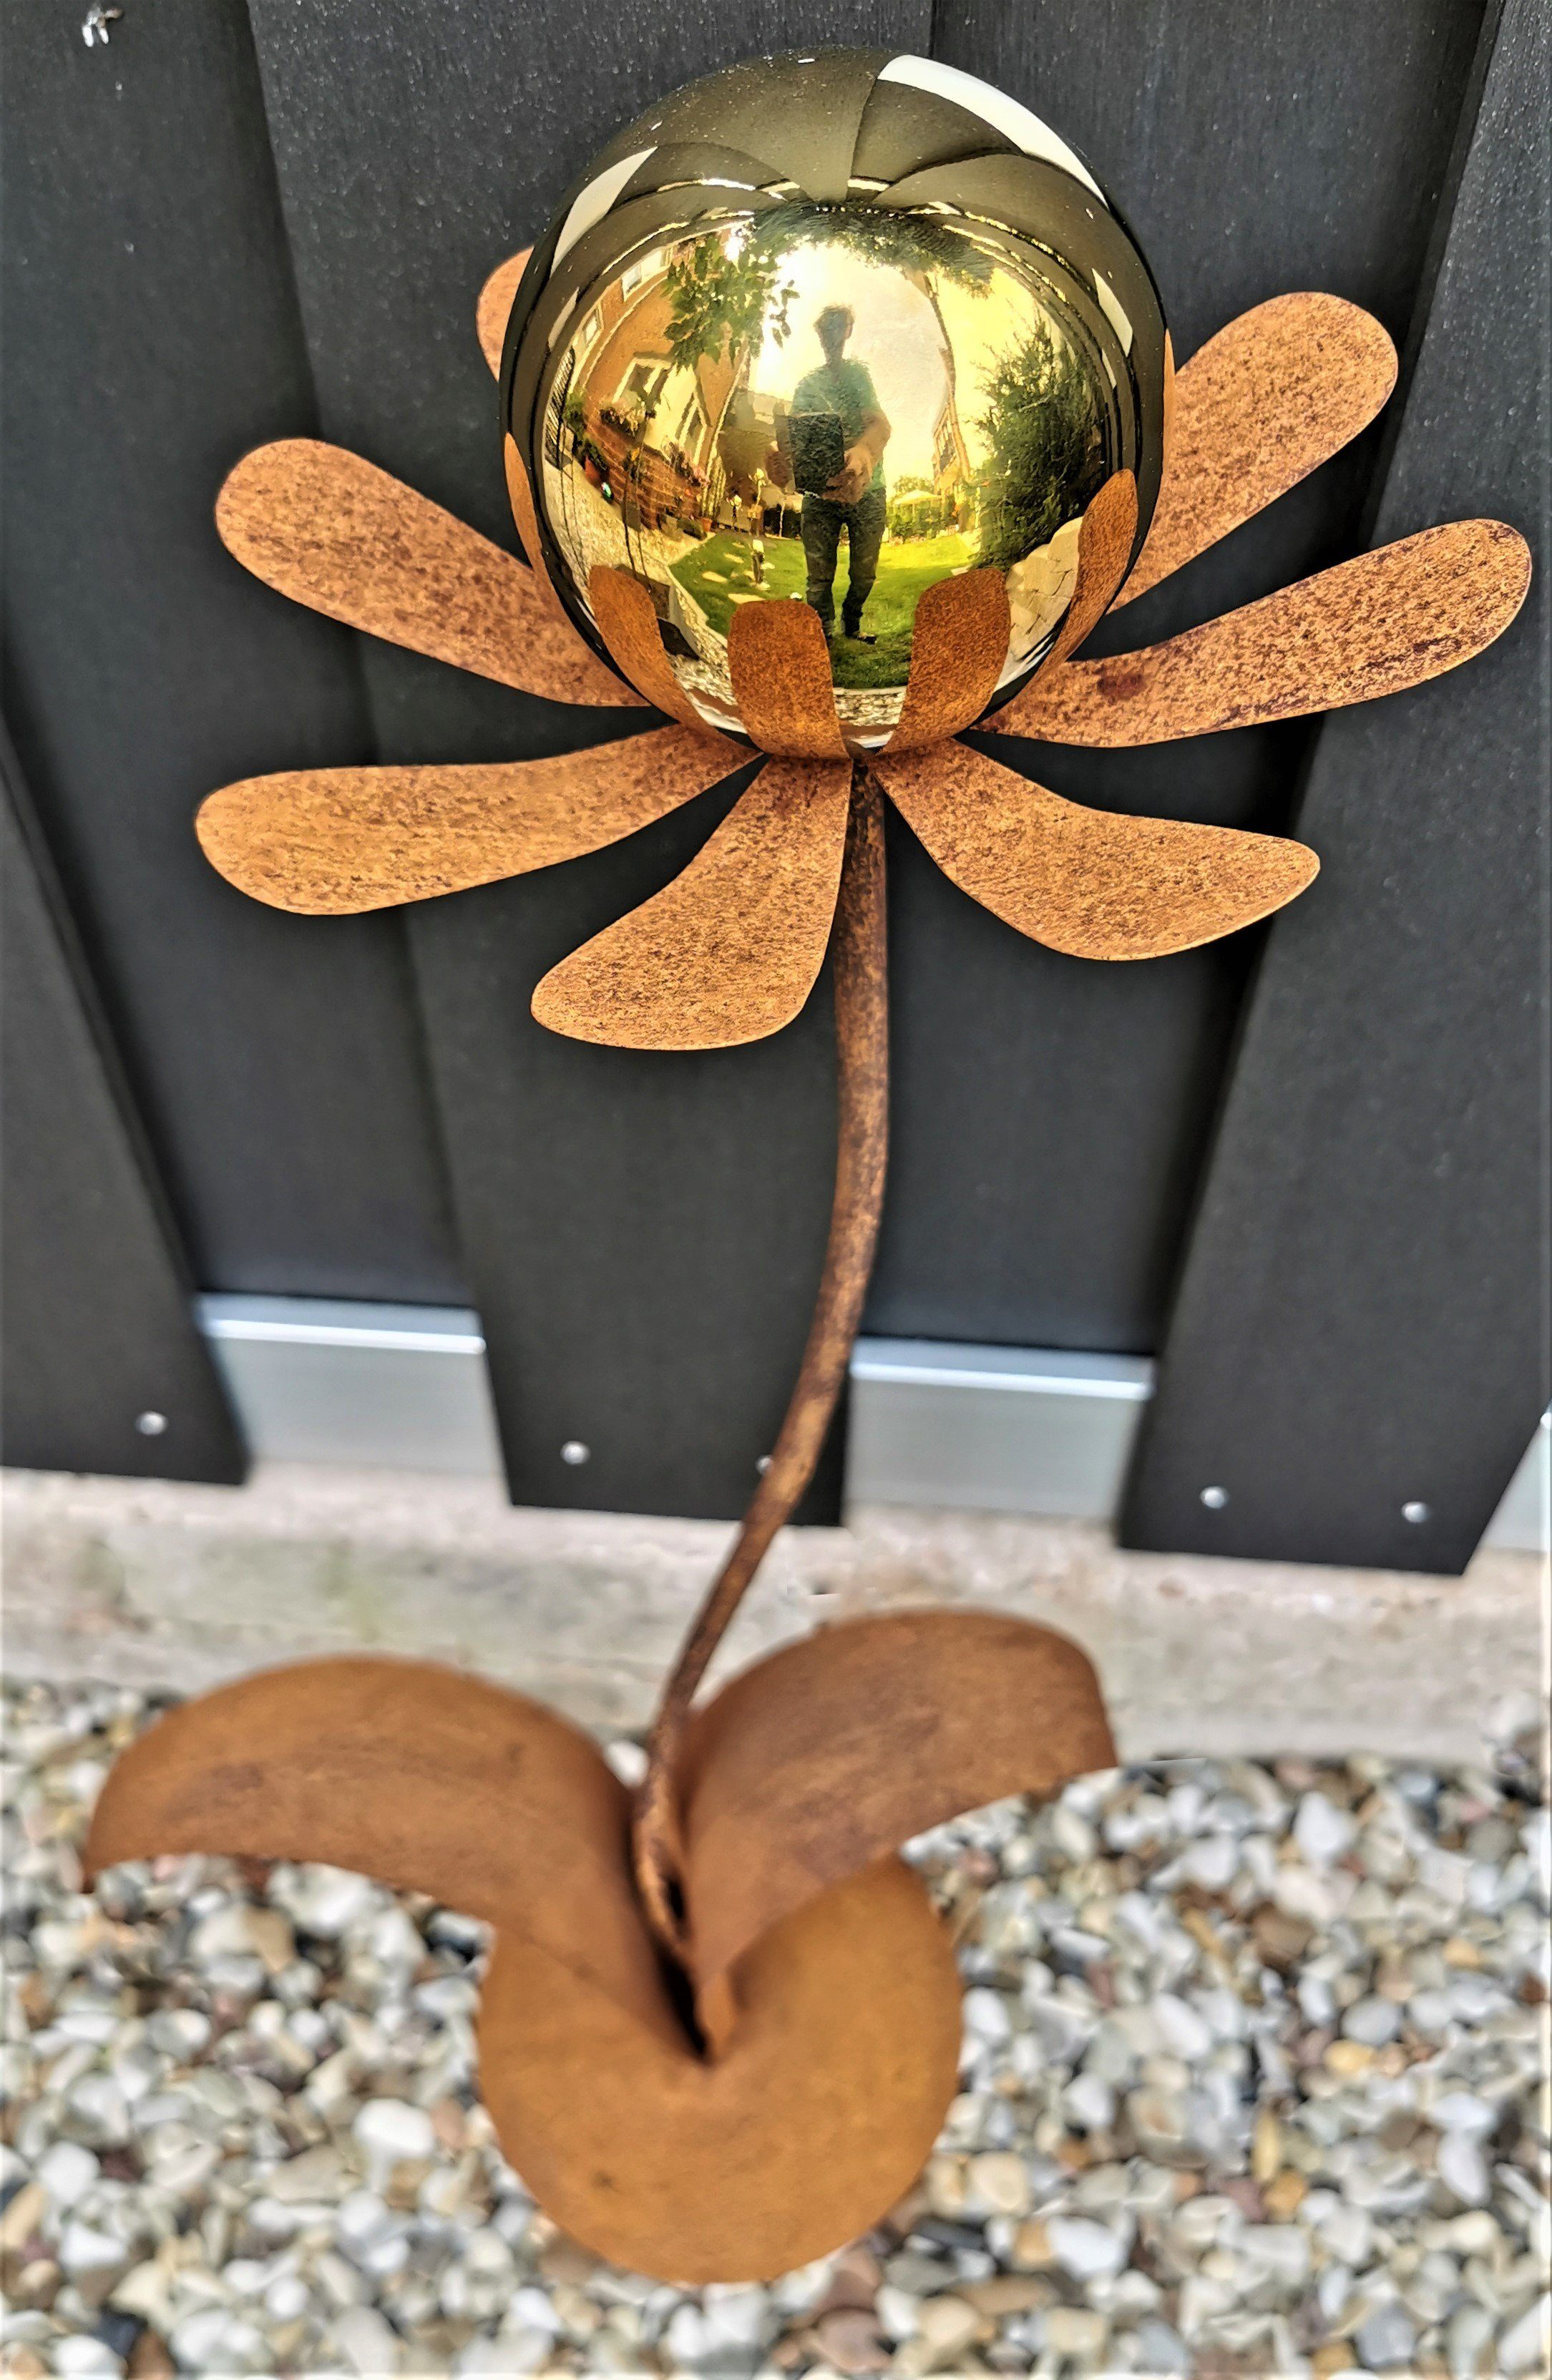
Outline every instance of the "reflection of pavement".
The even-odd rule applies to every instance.
[[[697,548],[695,540],[663,530],[631,530],[628,535],[618,508],[605,500],[580,470],[557,471],[546,457],[543,467],[549,518],[580,589],[585,587],[588,575],[594,565],[618,566],[666,578],[672,564]]]
[[[557,471],[546,457],[543,466],[550,519],[579,589],[585,589],[590,570],[598,565],[622,567],[666,585],[669,618],[701,658],[696,663],[680,659],[676,665],[683,681],[692,691],[708,695],[726,708],[732,699],[723,642],[712,633],[701,610],[672,574],[673,565],[700,548],[698,540],[666,530],[626,529],[620,513],[579,470]]]

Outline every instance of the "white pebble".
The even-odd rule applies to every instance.
[[[362,2304],[337,2314],[330,2328],[329,2341],[349,2370],[368,2380],[379,2380],[379,2376],[398,2372],[401,2361],[401,2341],[382,2314],[373,2308]]]
[[[55,2373],[74,2380],[107,2380],[107,2376],[122,2374],[125,2368],[123,2362],[104,2342],[89,2334],[78,2334],[55,2340],[50,2350]]]
[[[1152,2006],[1154,2019],[1168,2050],[1189,2063],[1205,2058],[1212,2046],[1213,2039],[1211,2030],[1198,2012],[1184,1999],[1173,1993],[1162,1992],[1155,1996]]]
[[[1497,2120],[1497,2112],[1489,2104],[1472,2094],[1457,2091],[1445,2093],[1433,2102],[1428,2110],[1430,2120],[1442,2131],[1453,2131],[1474,2136],[1492,2131]]]
[[[551,2362],[554,2354],[554,2335],[546,2329],[519,2327],[492,2338],[475,2338],[461,2350],[453,2367],[456,2374],[477,2375],[524,2375],[540,2372]]]
[[[961,2352],[970,2345],[981,2323],[975,2308],[953,2294],[940,2294],[923,2301],[918,2312],[917,2337],[931,2352],[935,2362]]]
[[[1504,2333],[1498,2343],[1500,2371],[1509,2375],[1545,2370],[1552,2351],[1552,2292],[1543,2296]]]
[[[194,1929],[189,1944],[189,1956],[198,1963],[205,1966],[221,1958],[257,1957],[273,1974],[288,1964],[295,1953],[291,1924],[280,1910],[233,1902],[203,1918]]]
[[[1104,2225],[1088,2218],[1054,2216],[1045,2224],[1051,2248],[1060,2264],[1074,2278],[1084,2279],[1118,2272],[1127,2262],[1128,2247],[1118,2236]]]
[[[272,1878],[271,1899],[282,1902],[297,1927],[322,1939],[336,1939],[370,1912],[377,1900],[377,1890],[366,1876],[323,1865],[308,1865]]]
[[[1314,1867],[1327,1867],[1350,1849],[1356,1837],[1356,1828],[1349,1813],[1340,1809],[1324,1794],[1311,1790],[1301,1797],[1291,1831],[1296,1844],[1303,1858]]]
[[[1392,2040],[1400,2029],[1401,2012],[1393,2001],[1377,1995],[1371,1995],[1359,1999],[1346,2011],[1342,2021],[1342,2031],[1348,2036],[1370,2046],[1379,2047]]]
[[[980,2041],[992,2045],[1000,2045],[1009,2038],[1013,2029],[1007,2001],[1002,1994],[986,1987],[974,1987],[966,1992],[963,1998],[962,2016],[965,2028]]]
[[[1473,2141],[1461,2131],[1448,2131],[1441,2136],[1437,2156],[1438,2177],[1460,2202],[1468,2205],[1483,2205],[1489,2194],[1489,2178],[1485,2159]]]
[[[55,2208],[66,2209],[75,2204],[98,2180],[100,2169],[98,2159],[91,2151],[74,2142],[57,2142],[39,2158],[34,2177]]]
[[[381,2169],[400,2162],[428,2160],[435,2155],[437,2139],[430,2117],[421,2108],[404,2101],[385,2097],[366,2099],[354,2119],[353,2133],[371,2167]]]
[[[1415,2327],[1405,2311],[1398,2304],[1389,2304],[1370,2314],[1355,2333],[1355,2341],[1365,2366],[1372,2371],[1383,2371],[1411,2364],[1416,2342]]]
[[[918,2327],[920,2301],[903,2289],[886,2283],[878,2289],[874,2310],[885,2335],[897,2343],[913,2335]]]

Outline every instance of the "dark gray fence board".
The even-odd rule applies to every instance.
[[[1258,936],[1146,966],[1107,967],[1033,951],[953,891],[903,834],[894,870],[897,1101],[891,1196],[867,1323],[875,1331],[1146,1353],[1157,1345]],[[1159,0],[955,0],[936,15],[935,53],[1013,92],[1080,146],[1150,256],[1181,358],[1242,309],[1289,288],[1328,288],[1370,307],[1399,340],[1411,318],[1480,12],[1474,0],[1384,0],[1357,10],[1340,0],[1293,8]],[[1020,766],[1059,793],[1105,808],[1282,831],[1310,746],[1310,729],[1293,722],[1135,752],[1093,753],[1024,746]],[[1354,551],[1377,442],[1373,432],[1269,511],[1118,617],[1092,644],[1095,653],[1150,642],[1303,576]],[[1016,749],[1004,738],[986,747],[1012,763]]]
[[[226,1289],[439,1299],[461,1294],[399,921],[384,917],[321,923],[281,917],[232,892],[200,858],[190,820],[204,792],[245,772],[370,756],[370,728],[351,639],[258,586],[221,551],[210,516],[219,480],[242,450],[269,436],[312,430],[315,418],[246,18],[238,0],[161,0],[124,11],[106,47],[84,43],[78,0],[40,0],[7,12],[6,573],[7,705],[31,782],[203,1284]]]
[[[1467,669],[1403,698],[1335,716],[1324,728],[1299,820],[1324,864],[1314,890],[1274,926],[1237,1064],[1127,1505],[1125,1538],[1137,1545],[1459,1572],[1473,1550],[1546,1405],[1547,1388],[1546,328],[1546,16],[1527,0],[1504,9],[1375,526],[1376,543],[1474,511],[1510,519],[1539,549],[1528,609],[1497,647]],[[1199,1502],[1204,1484],[1229,1493],[1216,1513]],[[1402,1518],[1409,1500],[1429,1508],[1424,1523]]]
[[[189,1293],[160,1197],[118,1093],[113,1059],[7,746],[0,735],[0,893],[3,897],[4,1236],[0,1308],[4,1318],[3,1460],[22,1466],[231,1483],[244,1475],[244,1451],[192,1315]],[[137,1429],[137,1416],[153,1411],[168,1424],[160,1437]]]
[[[532,985],[555,957],[645,897],[690,856],[727,799],[712,795],[693,810],[585,863],[417,911],[410,929],[471,1288],[483,1317],[513,1495],[547,1503],[723,1515],[740,1510],[776,1425],[800,1352],[822,1250],[834,1145],[833,1066],[825,993],[777,1043],[700,1059],[596,1050],[542,1033],[527,1014]],[[253,3],[251,15],[324,428],[506,542],[515,542],[502,490],[495,390],[472,336],[473,298],[494,263],[534,237],[596,146],[662,90],[759,48],[827,40],[926,45],[926,6],[868,5],[734,15],[591,6],[549,13],[473,1],[433,15],[409,0],[359,12]],[[364,662],[384,756],[412,760],[525,757],[618,736],[623,718],[529,701],[412,657],[368,646]],[[802,1517],[833,1519],[838,1507],[838,1446],[833,1446]],[[574,1437],[594,1449],[587,1466],[562,1465],[559,1446]]]

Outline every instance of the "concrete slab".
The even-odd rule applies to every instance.
[[[640,1728],[684,1625],[730,1534],[723,1524],[509,1508],[493,1482],[440,1475],[267,1464],[241,1489],[19,1472],[5,1475],[6,1663],[14,1675],[91,1676],[190,1691],[260,1665],[366,1647],[466,1664],[545,1698],[591,1726]],[[1545,1672],[1546,1566],[1536,1555],[1485,1549],[1462,1580],[1121,1552],[1101,1524],[1034,1516],[862,1506],[846,1529],[786,1532],[733,1633],[724,1670],[829,1619],[923,1601],[998,1607],[1057,1626],[1083,1643],[1100,1667],[1125,1755],[1373,1752],[1439,1761],[1477,1758],[1488,1711],[1503,1696],[1534,1689]]]

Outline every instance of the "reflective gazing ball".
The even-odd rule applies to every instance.
[[[929,60],[881,51],[834,51],[758,59],[686,87],[611,141],[565,203],[523,275],[506,338],[501,404],[535,497],[544,566],[580,628],[603,650],[588,603],[588,573],[599,563],[626,567],[650,589],[671,668],[710,723],[739,728],[725,642],[733,610],[745,601],[805,601],[827,630],[837,709],[849,738],[861,747],[884,742],[901,711],[916,604],[926,587],[949,575],[990,566],[1004,576],[1013,626],[999,696],[1014,692],[1052,645],[1071,597],[1083,511],[1115,471],[1137,479],[1140,546],[1158,492],[1167,365],[1164,318],[1148,268],[1082,160],[1031,112],[977,79]]]

